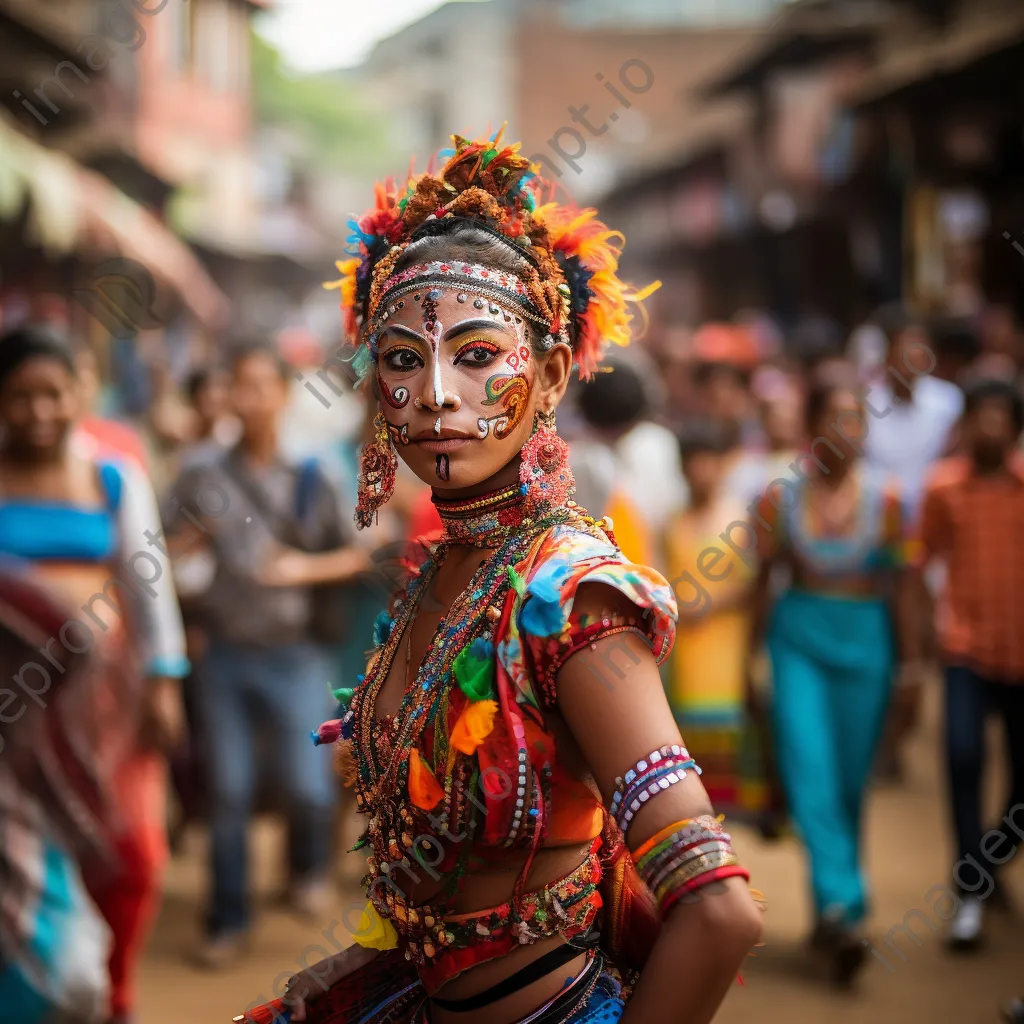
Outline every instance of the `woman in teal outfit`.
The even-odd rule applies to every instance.
[[[857,456],[867,427],[853,369],[835,364],[812,381],[807,400],[807,427],[813,442],[810,453],[800,458],[802,475],[772,484],[759,504],[755,522],[762,560],[755,604],[754,651],[766,640],[773,680],[773,722],[780,774],[792,814],[808,853],[817,924],[812,942],[827,958],[835,983],[850,985],[863,964],[865,949],[857,930],[868,909],[860,837],[864,798],[891,693],[897,660],[917,665],[905,564],[906,547],[899,493],[872,474]],[[770,582],[780,562],[788,566],[791,581],[783,593],[773,595]]]

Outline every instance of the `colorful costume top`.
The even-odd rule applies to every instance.
[[[518,520],[443,620],[399,712],[376,722],[373,703],[397,656],[440,562],[437,549],[413,574],[390,614],[381,618],[366,677],[355,691],[338,695],[351,703],[345,718],[320,730],[326,740],[336,731],[352,742],[342,747],[360,810],[372,816],[365,840],[372,849],[367,887],[374,908],[396,931],[394,938],[417,965],[428,989],[436,988],[460,971],[518,946],[560,932],[569,937],[588,931],[601,907],[601,846],[606,817],[596,790],[567,771],[543,714],[557,702],[556,675],[571,655],[602,637],[628,632],[644,636],[658,662],[669,654],[675,633],[675,600],[666,582],[655,571],[626,562],[609,532],[571,502],[532,524],[524,522],[525,502],[517,488],[470,502],[437,502],[450,538],[454,522],[461,532],[489,532],[496,506],[506,521]],[[469,915],[445,914],[465,870],[504,858],[513,848],[529,852],[510,903]],[[578,870],[532,894],[523,890],[532,857],[541,846],[579,845],[590,841],[592,853]],[[610,586],[636,608],[635,616],[608,615],[593,622],[572,610],[577,589],[584,583]],[[412,906],[402,890],[402,881],[427,865],[446,885],[430,906]],[[636,655],[608,648],[608,679],[594,678],[595,687],[619,679]],[[477,506],[468,517],[464,505]]]
[[[816,575],[838,581],[850,577],[907,564],[911,554],[911,544],[906,534],[900,492],[895,486],[867,467],[857,467],[858,505],[847,531],[841,534],[829,531],[817,515],[811,503],[803,499],[806,484],[801,484],[797,499],[788,498],[775,505],[776,494],[765,495],[758,504],[756,516],[762,555],[786,550],[804,567]]]

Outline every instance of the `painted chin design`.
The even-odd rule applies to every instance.
[[[439,453],[436,457],[436,473],[439,479],[447,482],[450,478],[450,463],[448,455]]]

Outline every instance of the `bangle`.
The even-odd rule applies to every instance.
[[[610,806],[611,813],[615,815],[620,805],[624,802],[628,803],[632,795],[648,783],[665,775],[674,768],[696,768],[696,762],[691,758],[684,758],[680,756],[668,758],[638,777],[631,782],[621,784],[613,795]]]
[[[723,881],[731,877],[740,877],[749,882],[749,872],[741,866],[735,865],[720,868],[704,873],[688,886],[670,892],[659,904],[659,911],[663,918],[673,906],[684,898],[717,881]],[[758,901],[755,895],[755,902],[763,903],[763,901]]]
[[[655,897],[662,915],[681,897],[718,880],[739,875],[749,879],[749,874],[741,865],[731,845],[731,836],[724,830],[722,817],[702,815],[694,819],[683,819],[661,830],[640,846],[632,855],[639,876]]]

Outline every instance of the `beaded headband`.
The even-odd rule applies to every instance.
[[[339,289],[347,334],[356,350],[352,366],[360,380],[371,371],[374,333],[388,312],[386,301],[407,285],[454,287],[461,266],[471,266],[466,293],[482,293],[515,309],[546,330],[545,345],[564,340],[572,343],[580,376],[586,378],[596,370],[607,344],[628,345],[632,303],[638,303],[658,287],[658,283],[636,292],[617,277],[623,235],[607,228],[592,209],[580,210],[553,201],[538,205],[536,195],[553,189],[539,177],[537,166],[519,154],[520,144],[503,145],[500,130],[492,138],[474,141],[453,135],[454,147],[439,155],[447,161],[437,174],[410,175],[403,190],[392,179],[376,186],[374,207],[351,225],[349,259],[336,263],[342,278],[324,286]],[[516,283],[509,290],[482,275],[496,272],[470,264],[421,264],[395,274],[395,268],[410,244],[424,235],[438,235],[467,220],[508,243],[529,264],[517,275],[503,275]],[[455,268],[454,272],[440,271],[441,265]],[[420,276],[402,277],[413,270]],[[422,267],[435,267],[428,275]]]
[[[524,317],[539,323],[546,323],[530,299],[529,291],[521,279],[515,275],[494,270],[479,264],[472,264],[459,261],[451,262],[435,261],[415,265],[389,277],[382,285],[380,297],[371,316],[371,328],[378,328],[395,310],[387,304],[406,292],[433,287],[459,288],[460,293],[489,295],[505,306],[512,306]]]

